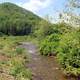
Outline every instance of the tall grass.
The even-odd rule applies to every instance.
[[[0,58],[2,56],[3,57],[1,61],[0,59],[0,68],[2,69],[2,73],[3,71],[6,75],[10,75],[14,77],[15,79],[16,80],[31,80],[32,75],[30,70],[24,66],[26,65],[24,64],[27,64],[26,60],[27,61],[28,60],[28,56],[27,53],[24,48],[22,48],[19,46],[21,42],[27,41],[27,36],[22,36],[24,37],[20,36],[15,36],[17,37],[12,36],[6,37],[7,36],[3,37],[0,37]]]

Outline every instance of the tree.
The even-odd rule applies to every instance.
[[[66,22],[74,26],[80,26],[80,0],[66,0],[68,1],[66,5],[66,7],[63,12],[64,13],[60,14],[60,18]]]
[[[37,21],[44,20],[42,19],[38,16],[33,13],[22,8],[14,4],[10,3],[4,3],[0,4],[0,33],[4,33],[6,35],[28,35],[33,33],[35,24],[39,22]]]
[[[47,36],[53,33],[53,26],[50,21],[50,18],[47,16],[45,20],[43,20],[39,21],[37,25],[36,26],[34,34],[37,38],[42,39]]]

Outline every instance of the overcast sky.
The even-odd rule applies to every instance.
[[[65,4],[67,0],[0,0],[0,3],[5,2],[9,2],[14,3],[22,7],[35,13],[40,16],[42,16],[42,17],[46,15],[50,15],[54,17],[55,19],[56,15],[57,17],[60,11],[61,13],[64,8]]]

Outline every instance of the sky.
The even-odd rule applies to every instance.
[[[65,6],[65,4],[67,0],[0,0],[0,3],[7,2],[15,3],[15,4],[19,5],[19,6],[31,11],[36,14],[42,17],[46,16],[47,15],[52,16],[54,19],[54,21],[56,16],[58,18],[59,13],[62,12]]]

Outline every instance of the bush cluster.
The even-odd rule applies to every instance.
[[[56,55],[57,53],[57,48],[59,44],[60,39],[60,35],[56,34],[53,34],[47,37],[47,38],[42,41],[41,40],[40,49],[40,53],[44,55],[51,55],[49,56],[53,55]]]
[[[75,75],[76,76],[80,75],[80,40],[79,33],[77,32],[73,32],[75,33],[72,32],[70,33],[66,33],[68,34],[63,35],[58,48],[58,53],[57,57],[64,70],[65,73],[71,75]]]
[[[73,75],[77,76],[80,75],[80,29],[77,29],[71,28],[71,26],[61,24],[59,25],[55,28],[56,30],[57,31],[49,35],[45,38],[42,40],[41,39],[40,48],[40,53],[43,55],[53,55],[57,54],[57,58],[62,67],[62,70],[63,68],[65,74],[68,75]]]

